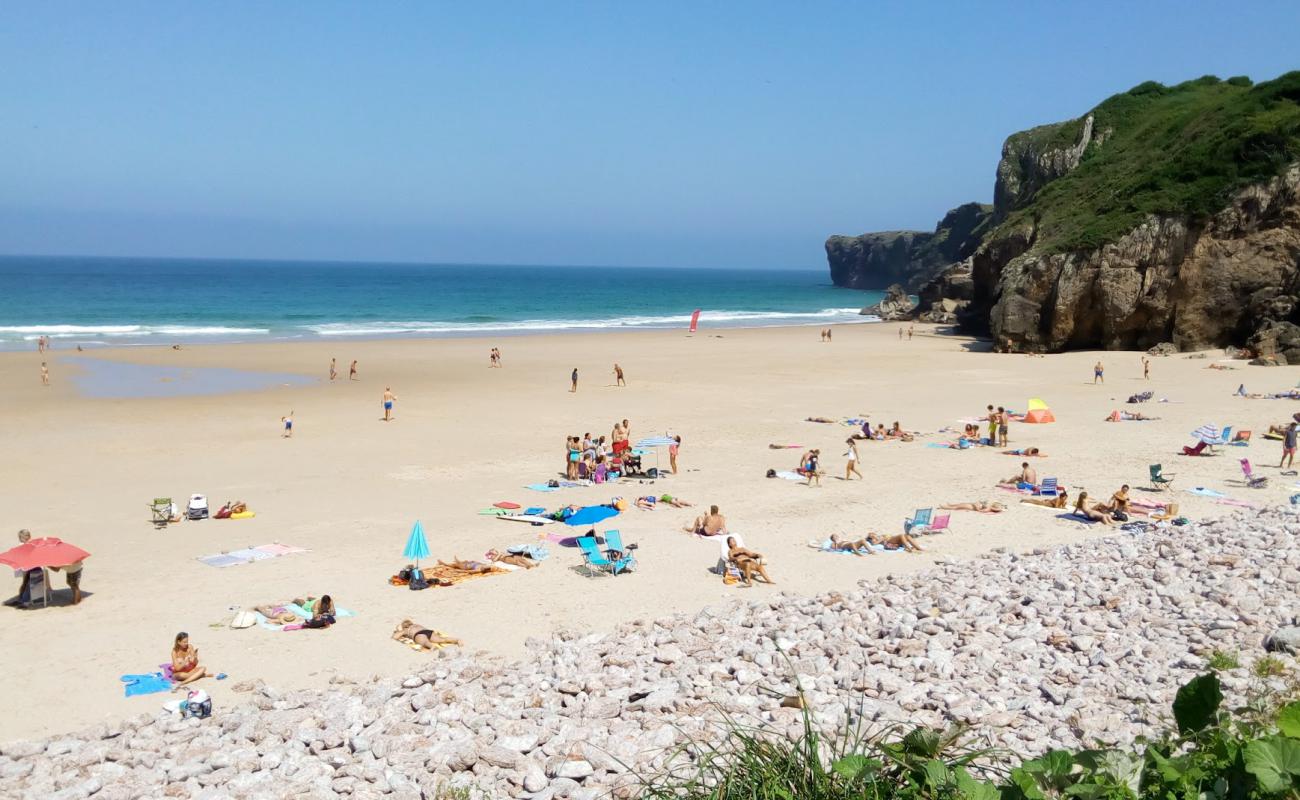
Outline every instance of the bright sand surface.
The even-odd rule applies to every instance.
[[[1039,472],[1104,499],[1124,482],[1146,487],[1149,463],[1162,461],[1177,477],[1173,497],[1193,519],[1232,510],[1180,490],[1201,484],[1253,502],[1282,502],[1297,479],[1277,476],[1280,443],[1260,440],[1264,429],[1300,408],[1293,401],[1236,399],[1233,390],[1276,391],[1295,385],[1297,368],[1205,369],[1222,356],[1153,358],[1151,381],[1142,381],[1139,353],[1103,352],[1107,384],[1092,385],[1093,352],[1041,357],[988,354],[981,345],[919,327],[913,341],[899,341],[895,324],[840,326],[828,345],[810,328],[540,336],[514,338],[260,344],[100,351],[88,355],[145,363],[294,372],[320,378],[311,385],[214,396],[113,400],[84,398],[72,387],[63,349],[49,355],[53,386],[41,387],[37,352],[0,353],[4,448],[0,469],[0,531],[11,544],[19,527],[64,538],[91,551],[82,579],[86,600],[72,608],[58,576],[56,606],[47,610],[0,609],[0,670],[7,688],[0,741],[72,729],[109,717],[157,711],[166,694],[124,699],[119,674],[149,671],[168,659],[173,634],[188,630],[205,666],[230,674],[227,681],[202,680],[217,705],[242,701],[231,686],[256,677],[282,688],[326,686],[331,676],[403,675],[429,659],[388,638],[403,616],[464,639],[469,647],[509,657],[524,654],[526,637],[545,637],[558,628],[595,629],[728,601],[849,587],[864,577],[925,568],[936,557],[971,557],[998,547],[1026,549],[1104,533],[993,488],[1022,461],[991,448],[960,452],[926,447],[951,437],[935,433],[910,442],[860,442],[864,481],[842,482],[847,426],[804,422],[809,415],[858,416],[928,432],[981,413],[989,402],[1022,411],[1031,396],[1050,402],[1056,425],[1011,425],[1012,446],[1038,445],[1050,457],[1031,461]],[[583,578],[577,551],[555,545],[541,567],[417,593],[389,585],[414,520],[422,519],[434,557],[481,558],[486,550],[572,529],[500,521],[474,513],[504,499],[526,505],[595,504],[651,492],[677,494],[697,509],[632,510],[606,524],[640,545],[638,572],[617,578]],[[522,487],[557,476],[566,434],[606,434],[623,417],[631,421],[633,439],[669,432],[682,434],[681,474],[657,481],[536,493]],[[983,497],[1009,503],[1004,515],[954,512],[950,533],[923,539],[929,553],[858,557],[814,552],[805,542],[835,533],[897,532],[914,508]],[[750,547],[767,555],[777,587],[731,588],[711,574],[719,544],[684,534],[681,526],[715,502]],[[325,631],[232,630],[230,609],[324,592],[358,614]],[[213,504],[243,498],[258,515],[253,520],[185,522],[156,532],[146,506],[155,495],[183,499],[197,491]],[[1254,430],[1254,442],[1215,458],[1185,458],[1174,454],[1204,422]],[[827,475],[822,489],[763,476],[768,468],[793,469],[801,450],[770,451],[769,442],[819,447]],[[196,557],[271,542],[307,547],[311,552],[223,569],[205,566]],[[1175,402],[1139,406],[1157,422],[1102,422],[1130,394],[1149,388]],[[1268,490],[1249,490],[1239,483],[1241,456],[1249,456],[1272,480]],[[395,422],[381,422],[380,397],[386,385],[398,396]],[[280,416],[295,410],[295,437],[281,439]],[[505,368],[488,369],[488,348],[502,347]],[[627,370],[627,388],[612,386],[615,360]],[[330,356],[339,358],[340,380],[324,381]],[[569,393],[569,371],[581,370],[580,391]],[[360,360],[360,381],[346,380],[351,359]]]

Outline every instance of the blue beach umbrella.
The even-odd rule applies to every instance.
[[[635,448],[655,448],[656,466],[658,470],[660,465],[659,458],[659,451],[657,448],[676,444],[676,440],[672,437],[665,435],[643,438],[635,443]]]
[[[404,558],[414,561],[417,567],[421,558],[430,558],[430,552],[421,522],[417,520],[414,524],[403,553]]]

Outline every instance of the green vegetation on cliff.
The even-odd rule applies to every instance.
[[[1226,206],[1234,190],[1278,175],[1286,164],[1300,160],[1300,70],[1254,86],[1245,78],[1219,79],[1211,75],[1170,87],[1149,81],[1106,100],[1094,109],[1093,135],[1076,169],[1048,183],[1029,200],[1009,214],[1003,225],[1018,228],[1036,219],[1038,226],[1037,248],[1048,253],[1090,249],[1114,241],[1136,227],[1150,214],[1176,214],[1202,219]],[[1073,146],[1082,128],[1082,119],[1018,133],[1039,152]]]

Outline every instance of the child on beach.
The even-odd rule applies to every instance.
[[[615,363],[613,369],[616,380],[616,386],[626,386],[626,382],[624,377],[624,373],[621,367],[618,363]]]
[[[288,415],[281,418],[283,425],[283,429],[282,438],[291,438],[293,434],[293,411],[291,410]]]
[[[851,475],[856,474],[861,479],[865,478],[858,469],[856,465],[859,459],[859,455],[856,446],[855,438],[851,437],[846,440],[848,450],[845,454],[847,460],[844,480],[851,480]]]

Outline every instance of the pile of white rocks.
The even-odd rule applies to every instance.
[[[759,585],[730,606],[626,626],[611,634],[566,634],[530,643],[530,657],[512,664],[451,650],[435,654],[425,670],[405,680],[340,681],[328,691],[282,691],[257,683],[244,685],[251,702],[240,707],[218,706],[209,720],[145,716],[50,740],[13,742],[0,748],[0,796],[75,798],[449,797],[453,786],[483,797],[582,798],[635,796],[635,773],[654,770],[687,739],[717,736],[722,715],[797,735],[803,711],[785,706],[800,687],[817,725],[906,723],[942,726],[958,721],[974,726],[973,735],[1027,754],[1058,746],[1126,742],[1166,720],[1175,689],[1202,670],[1214,650],[1238,655],[1246,665],[1263,654],[1263,639],[1300,613],[1300,515],[1278,508],[1199,525],[1111,537],[1027,554],[995,553],[973,561],[942,563],[927,572],[862,582],[859,590],[807,598],[773,593]],[[1249,681],[1245,667],[1223,675],[1229,695]]]

